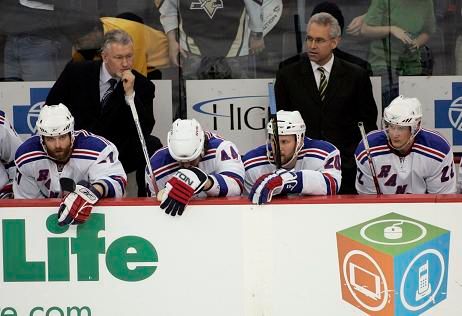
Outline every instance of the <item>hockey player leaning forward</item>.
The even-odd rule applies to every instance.
[[[370,132],[367,137],[381,192],[385,194],[403,194],[408,193],[421,194],[428,193],[439,194],[456,192],[456,182],[452,150],[446,139],[437,132],[421,128],[422,113],[421,104],[417,98],[407,98],[401,95],[394,99],[384,111],[383,122],[384,129]],[[363,142],[361,140],[355,152],[357,168],[356,188],[359,194],[376,194],[375,187]]]
[[[277,119],[279,140],[282,168],[278,169],[274,162],[274,153],[272,149],[274,142],[272,121],[267,125],[268,140],[266,145],[262,145],[248,152],[243,158],[245,169],[245,187],[249,194],[249,199],[255,204],[269,203],[273,195],[284,194],[323,195],[333,195],[338,192],[341,182],[341,162],[339,150],[329,142],[312,139],[305,137],[306,126],[299,112],[282,110],[277,112]]]
[[[238,196],[242,194],[243,189],[244,169],[242,161],[237,148],[232,142],[227,141],[212,133],[203,131],[199,123],[194,119],[178,119],[172,125],[167,138],[168,146],[159,150],[151,157],[150,161],[154,175],[153,180],[146,168],[146,183],[148,196],[156,196],[161,203],[160,207],[172,216],[181,215],[189,201],[194,195],[202,197],[209,196],[215,197]]]
[[[38,117],[36,125],[38,135],[33,136],[24,142],[16,151],[15,162],[18,170],[13,184],[14,198],[25,199],[52,198],[63,197],[58,214],[58,225],[77,224],[85,222],[90,215],[93,205],[97,203],[100,198],[109,197],[123,197],[127,181],[125,172],[118,158],[118,152],[115,146],[104,138],[92,134],[84,130],[74,131],[74,118],[64,104],[43,106]],[[68,194],[63,194],[61,184],[61,178],[68,178],[72,184]]]

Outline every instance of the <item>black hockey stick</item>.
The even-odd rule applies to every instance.
[[[381,195],[382,194],[378,180],[374,163],[372,157],[370,153],[370,149],[364,127],[363,122],[358,122],[358,127],[359,127],[366,153],[369,165],[373,179],[377,195]]]
[[[277,169],[280,169],[282,164],[281,161],[281,156],[279,142],[278,124],[277,119],[277,112],[275,96],[274,89],[274,85],[271,81],[268,85],[269,107],[270,112],[270,116],[269,118],[272,123],[273,137],[273,141],[271,145],[273,150],[273,158],[275,162]]]

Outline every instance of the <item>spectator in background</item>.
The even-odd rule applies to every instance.
[[[280,69],[276,76],[275,91],[278,110],[282,109],[290,111],[299,110],[307,126],[306,135],[311,138],[325,140],[331,143],[340,150],[342,169],[342,184],[339,193],[352,194],[356,192],[355,187],[356,166],[354,156],[354,151],[361,138],[357,125],[358,121],[363,121],[367,131],[376,129],[377,109],[372,92],[372,86],[367,71],[356,65],[352,64],[334,56],[333,51],[337,46],[340,34],[340,27],[336,19],[328,13],[318,13],[311,17],[307,26],[306,47],[308,53],[303,55],[301,60]]]
[[[130,12],[126,12],[114,17],[103,17],[98,20],[91,31],[76,39],[74,46],[73,60],[78,61],[100,59],[100,48],[104,38],[104,34],[111,30],[118,29],[124,30],[132,37],[134,45],[134,54],[133,69],[150,78],[155,79],[160,79],[157,70],[157,77],[154,78],[156,70],[169,66],[167,39],[164,33],[151,28],[143,23],[144,21],[138,16]]]
[[[99,199],[109,197],[121,197],[125,194],[126,175],[118,158],[118,152],[115,146],[102,137],[93,135],[83,130],[74,132],[74,118],[64,104],[43,106],[37,120],[37,135],[31,137],[20,146],[16,153],[15,162],[18,169],[13,186],[15,198],[22,199],[31,199],[63,197],[58,215],[59,225],[83,223],[89,216],[93,205],[97,203]],[[62,188],[61,178],[72,179],[72,188]],[[69,195],[64,195],[62,191],[70,191]],[[75,182],[79,182],[77,186],[73,186]]]
[[[269,203],[274,195],[283,194],[326,195],[335,195],[340,187],[341,181],[341,168],[340,153],[336,147],[325,141],[316,140],[305,137],[306,126],[299,112],[295,111],[291,112],[282,110],[277,112],[278,137],[280,150],[281,166],[277,166],[275,155],[275,142],[273,122],[268,123],[267,129],[268,133],[268,140],[266,145],[262,145],[248,152],[243,159],[245,170],[245,187],[249,195],[249,199],[255,204],[262,204]]]
[[[455,75],[462,75],[462,0],[457,0],[456,3],[456,15],[457,27],[458,35],[456,39],[456,43],[454,53],[455,57],[456,71]]]
[[[120,160],[126,172],[137,171],[138,196],[145,196],[144,179],[144,169],[146,164],[141,144],[128,102],[133,100],[138,113],[141,127],[146,142],[148,153],[152,154],[158,149],[162,147],[160,140],[151,134],[155,122],[153,113],[154,85],[137,71],[132,69],[134,53],[132,39],[127,33],[121,30],[112,30],[105,34],[102,50],[102,61],[70,62],[64,70],[49,92],[46,103],[51,104],[65,103],[75,118],[76,129],[85,129],[95,134],[105,137],[115,144],[120,154]]]
[[[172,128],[168,134],[168,146],[156,152],[151,158],[151,166],[154,174],[150,175],[147,167],[145,176],[148,195],[156,197],[162,202],[160,206],[168,214],[173,216],[182,214],[186,206],[194,195],[203,197],[208,196],[214,197],[235,196],[241,195],[243,190],[244,167],[237,148],[232,142],[223,139],[212,133],[203,131],[200,125],[195,119],[185,120],[178,119],[172,124]]]
[[[169,54],[172,65],[181,66],[183,79],[206,79],[247,78],[249,69],[249,54],[256,54],[262,51],[264,47],[263,33],[262,6],[262,0],[227,1],[225,5],[220,1],[165,0],[161,1],[159,9],[161,15],[160,19],[168,39]],[[175,117],[186,117],[184,85],[181,85],[180,105],[175,112]],[[249,18],[248,26],[251,31],[248,39],[245,35],[246,14]]]
[[[437,194],[456,193],[456,181],[452,149],[446,139],[437,132],[421,128],[422,110],[420,102],[417,98],[409,98],[398,96],[385,108],[383,120],[384,130],[373,131],[367,135],[371,155],[375,165],[378,183],[382,194],[422,194],[426,193]],[[358,146],[355,153],[358,170],[356,181],[356,188],[360,194],[377,194],[363,141]]]
[[[48,0],[33,1],[29,0],[2,0],[0,3],[0,10],[1,14],[0,23],[0,33],[6,36],[4,51],[4,74],[5,80],[36,81],[56,80],[64,64],[61,56],[65,39],[59,29],[57,13],[54,7],[54,1]]]
[[[9,122],[4,112],[0,110],[0,199],[9,198],[13,198],[12,182],[14,178],[15,174],[14,156],[18,147],[23,143]]]
[[[374,75],[382,76],[382,104],[388,105],[398,94],[398,76],[423,75],[422,56],[430,56],[422,53],[422,49],[427,49],[425,46],[430,36],[435,30],[435,21],[433,0],[372,0],[370,7],[365,17],[361,30],[362,35],[372,39],[370,46],[369,59]]]

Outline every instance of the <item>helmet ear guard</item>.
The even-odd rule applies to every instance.
[[[193,161],[201,155],[204,151],[205,135],[203,130],[199,123],[194,119],[184,119],[186,120],[177,119],[172,125],[172,127],[167,136],[168,149],[171,157],[180,162],[188,162]]]

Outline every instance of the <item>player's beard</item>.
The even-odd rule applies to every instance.
[[[64,163],[68,161],[70,156],[72,147],[67,147],[69,148],[61,148],[57,150],[56,149],[53,153],[49,153],[50,157],[57,161],[57,162]]]

